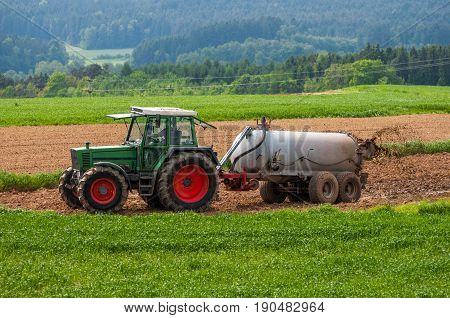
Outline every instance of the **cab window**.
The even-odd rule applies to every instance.
[[[146,118],[144,117],[137,117],[133,118],[130,126],[128,135],[126,141],[132,143],[140,143],[143,137],[145,129],[145,124]]]
[[[158,124],[156,120],[156,119],[151,118],[148,123],[147,126],[147,133],[146,144],[149,145],[166,145],[167,143],[167,123],[166,119],[161,119],[159,122],[159,126]]]
[[[191,118],[187,117],[175,117],[172,123],[171,135],[172,145],[190,145],[194,144],[192,126]]]

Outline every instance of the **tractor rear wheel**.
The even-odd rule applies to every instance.
[[[284,202],[287,196],[287,193],[279,191],[281,190],[279,184],[269,181],[264,181],[266,182],[262,182],[262,184],[260,187],[260,195],[264,202],[271,204],[276,203],[280,203]]]
[[[351,172],[346,172],[338,175],[337,178],[339,186],[339,200],[346,203],[350,202],[354,202],[358,201],[361,195],[362,187],[360,179],[355,173]]]
[[[96,166],[90,169],[84,173],[79,182],[78,189],[79,200],[84,208],[90,211],[101,210],[117,211],[121,209],[126,201],[128,196],[128,186],[124,177],[117,170],[107,167]]]
[[[219,183],[218,173],[212,160],[207,156],[201,153],[184,153],[174,156],[167,161],[159,173],[158,184],[158,191],[157,195],[160,201],[165,208],[176,211],[187,210],[193,210],[200,211],[205,210],[210,206],[211,202],[217,198]]]
[[[75,184],[71,181],[74,171],[72,167],[68,167],[61,176],[59,180],[59,184],[58,188],[60,195],[62,199],[69,207],[74,209],[82,207],[77,195],[77,189]]]
[[[314,203],[333,203],[337,200],[339,193],[339,187],[338,182],[336,178],[332,173],[325,171],[321,171],[312,177],[310,181],[308,186],[309,194],[310,201]]]

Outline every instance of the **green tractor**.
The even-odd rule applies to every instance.
[[[219,185],[219,176],[216,168],[219,164],[216,153],[209,147],[200,147],[197,142],[195,125],[216,128],[196,118],[197,112],[175,108],[155,108],[131,107],[131,113],[107,115],[114,119],[131,120],[126,138],[121,146],[91,147],[88,142],[84,147],[71,149],[72,166],[66,170],[60,178],[59,191],[63,200],[72,208],[84,208],[91,211],[98,210],[118,211],[123,207],[130,191],[136,191],[151,208],[163,208],[173,210],[204,210],[216,199]]]

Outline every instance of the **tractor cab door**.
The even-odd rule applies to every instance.
[[[146,132],[144,140],[142,144],[142,154],[141,159],[142,164],[141,166],[143,171],[151,171],[158,168],[158,167],[164,159],[167,151],[169,140],[168,118],[148,117]]]
[[[171,117],[170,131],[171,135],[170,141],[172,146],[186,147],[197,146],[195,128],[192,117]]]

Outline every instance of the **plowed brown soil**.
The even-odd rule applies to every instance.
[[[400,158],[386,158],[366,162],[365,171],[369,173],[368,183],[359,202],[348,204],[337,204],[342,208],[363,208],[388,203],[403,203],[425,199],[448,198],[450,194],[450,154],[435,154],[433,155],[418,155]],[[5,206],[13,208],[23,208],[37,210],[53,210],[63,212],[77,212],[68,208],[61,200],[56,189],[40,190],[28,193],[12,192],[0,193],[0,206]],[[228,192],[221,188],[220,199],[213,204],[210,213],[222,211],[258,211],[291,207],[302,208],[312,205],[305,203],[288,203],[269,205],[263,202],[258,191],[242,192]],[[133,213],[147,213],[151,212],[137,194],[131,194],[122,213],[126,214]]]
[[[110,125],[83,125],[60,126],[20,127],[6,127],[0,128],[0,170],[5,170],[13,172],[49,172],[65,168],[70,165],[69,148],[83,146],[87,140],[94,145],[108,145],[122,143],[126,130],[124,123]],[[417,115],[365,118],[324,118],[279,120],[273,121],[272,129],[293,130],[334,131],[344,131],[351,132],[361,138],[370,138],[377,134],[379,142],[399,142],[418,139],[425,141],[450,139],[450,115],[440,114],[432,115]],[[231,122],[214,122],[218,129],[198,130],[199,143],[210,146],[212,144],[221,157],[229,147],[237,134],[247,125],[255,126],[255,121],[235,121]]]

